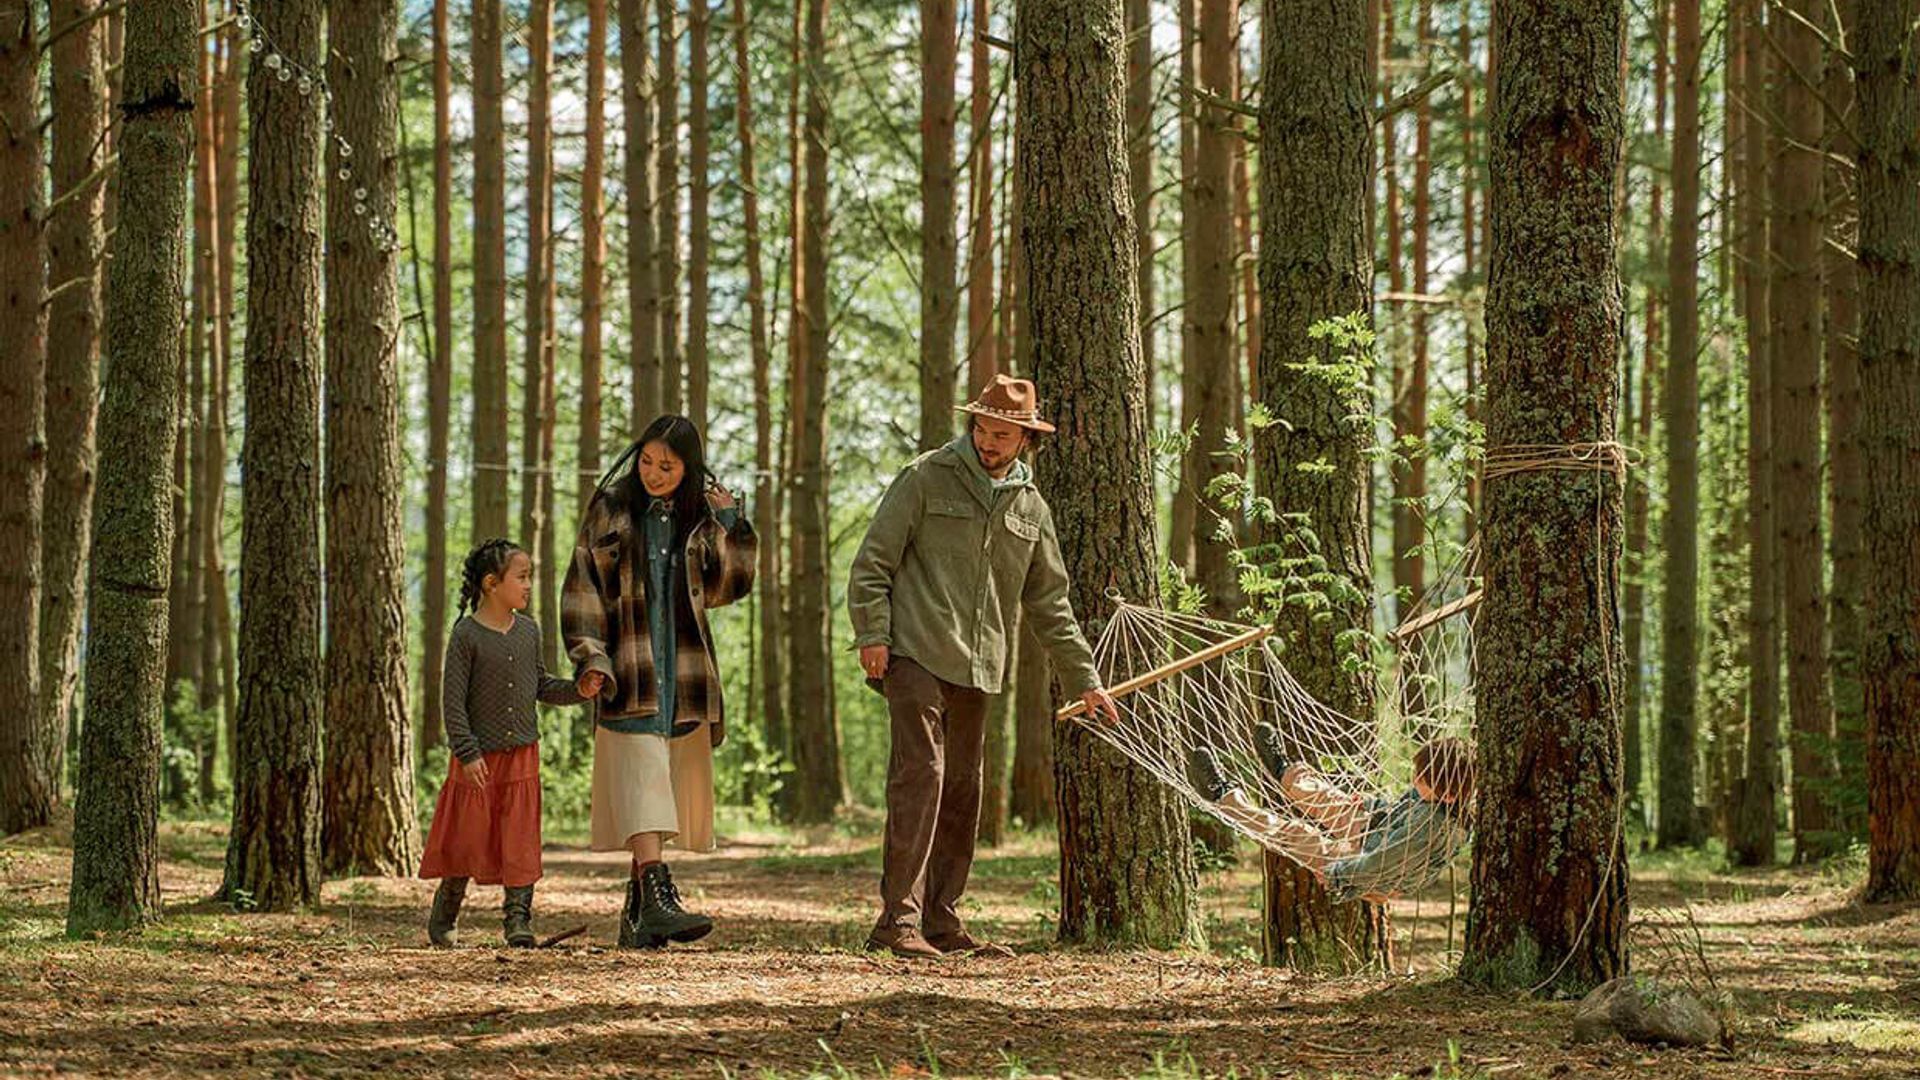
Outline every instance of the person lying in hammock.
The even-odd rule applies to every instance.
[[[1261,724],[1258,741],[1262,762],[1275,780],[1288,812],[1282,814],[1254,805],[1242,789],[1227,782],[1209,746],[1196,746],[1189,759],[1189,777],[1223,816],[1245,825],[1264,841],[1318,876],[1336,901],[1382,900],[1404,889],[1419,886],[1445,866],[1470,837],[1467,809],[1476,781],[1472,748],[1460,738],[1434,738],[1416,750],[1411,788],[1395,798],[1367,797],[1348,791],[1308,763],[1287,760],[1276,731]]]

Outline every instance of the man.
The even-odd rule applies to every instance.
[[[1024,612],[1068,693],[1084,699],[1090,714],[1118,721],[1117,706],[1101,684],[1068,598],[1069,583],[1049,510],[1021,456],[1036,436],[1056,430],[1039,416],[1034,385],[1028,381],[999,375],[963,412],[970,414],[967,433],[914,461],[896,478],[883,499],[852,566],[847,599],[863,670],[889,702],[891,734],[881,916],[867,946],[915,959],[984,948],[964,929],[956,909],[972,864],[982,789],[985,720],[989,699],[1006,684],[1020,612]]]

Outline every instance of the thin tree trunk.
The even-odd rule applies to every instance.
[[[608,0],[588,0],[585,141],[580,193],[582,230],[580,386],[575,496],[575,513],[583,512],[591,498],[601,466],[604,360],[603,330],[606,265],[605,217],[606,207],[604,188],[606,132],[605,103]]]
[[[428,473],[425,524],[427,553],[423,593],[422,658],[422,708],[419,733],[422,752],[444,744],[442,691],[447,628],[448,534],[448,460],[450,449],[451,385],[453,363],[452,230],[451,46],[449,20],[451,0],[433,0],[433,71],[434,103],[433,352],[428,365]]]
[[[1266,0],[1262,14],[1262,85],[1291,87],[1289,93],[1260,95],[1260,283],[1264,325],[1257,399],[1288,421],[1255,434],[1255,472],[1261,496],[1271,500],[1279,520],[1260,529],[1263,544],[1283,541],[1281,523],[1303,514],[1329,570],[1348,583],[1324,620],[1303,606],[1289,605],[1275,613],[1275,626],[1288,651],[1289,669],[1315,699],[1349,716],[1372,715],[1373,683],[1362,675],[1348,632],[1369,626],[1372,579],[1367,511],[1369,427],[1353,418],[1372,414],[1372,389],[1365,385],[1348,395],[1300,368],[1303,353],[1322,363],[1338,363],[1342,353],[1309,331],[1326,320],[1371,314],[1373,251],[1368,225],[1373,199],[1373,86],[1367,0],[1348,0],[1329,6],[1298,0]],[[1385,959],[1391,944],[1384,907],[1365,904],[1334,905],[1310,871],[1269,853],[1264,859],[1263,960],[1301,968],[1368,964]]]
[[[998,371],[999,343],[994,332],[994,251],[995,247],[993,131],[993,75],[989,47],[983,36],[990,27],[989,0],[973,0],[971,21],[972,35],[969,78],[971,83],[969,136],[971,145],[970,193],[972,204],[972,221],[967,269],[967,371],[966,390],[969,396],[983,388]],[[947,416],[947,429],[952,430],[953,417]]]
[[[1480,237],[1475,197],[1480,181],[1480,158],[1476,148],[1474,41],[1471,9],[1462,12],[1459,51],[1460,58],[1468,68],[1467,77],[1460,81],[1462,168],[1460,180],[1461,199],[1462,291],[1470,291],[1482,283],[1476,243]],[[1463,372],[1465,387],[1464,413],[1470,424],[1478,424],[1482,416],[1479,380],[1479,345],[1484,332],[1476,317],[1476,304],[1463,306]],[[1480,481],[1477,469],[1469,473],[1465,487],[1467,505],[1464,517],[1464,539],[1470,543],[1477,533],[1480,505]]]
[[[624,173],[626,196],[631,388],[629,435],[635,439],[661,410],[660,297],[654,224],[654,153],[652,113],[655,95],[647,38],[650,0],[618,0],[623,87]]]
[[[1629,477],[1625,602],[1623,616],[1627,671],[1624,718],[1626,793],[1631,811],[1643,819],[1642,788],[1645,781],[1644,728],[1645,700],[1648,695],[1644,658],[1644,642],[1647,617],[1646,571],[1650,522],[1650,478],[1643,468]],[[1639,375],[1639,411],[1634,416],[1634,444],[1645,454],[1652,454],[1652,428],[1659,363],[1661,297],[1657,282],[1649,280],[1643,293],[1643,351]],[[1654,12],[1654,145],[1665,144],[1670,69],[1668,20],[1671,0],[1657,0]],[[1652,267],[1667,252],[1663,237],[1663,204],[1662,171],[1651,167],[1649,174],[1648,219],[1646,240],[1647,264]]]
[[[1154,129],[1154,65],[1152,0],[1125,0],[1127,35],[1127,138],[1136,263],[1136,287],[1139,299],[1140,336],[1150,409],[1156,401],[1156,356],[1154,328],[1156,315],[1154,205],[1155,180],[1154,171],[1156,133]],[[1051,783],[1048,779],[1047,812],[1051,821]]]
[[[1393,350],[1395,377],[1392,407],[1395,450],[1393,469],[1393,559],[1395,591],[1402,605],[1418,605],[1426,591],[1425,525],[1427,405],[1429,358],[1427,304],[1416,300],[1394,319],[1394,340],[1410,334],[1410,348]],[[1411,292],[1426,295],[1429,269],[1429,226],[1431,214],[1431,171],[1432,113],[1429,94],[1416,105],[1412,197]],[[1416,35],[1423,55],[1431,35],[1431,0],[1419,0],[1416,12]],[[1390,235],[1390,272],[1396,279],[1402,274],[1397,234]],[[1389,229],[1398,224],[1397,190],[1389,189]],[[1386,121],[1387,139],[1392,139],[1393,118]],[[1396,610],[1403,617],[1410,608],[1402,606]]]
[[[348,178],[332,173],[327,184],[326,556],[328,565],[323,863],[328,874],[393,876],[412,872],[417,860],[411,725],[408,717],[406,601],[400,414],[398,247],[382,231],[398,212],[397,141],[400,107],[396,74],[399,0],[332,0],[328,23],[328,77],[337,129],[356,150]]]
[[[203,541],[205,525],[204,454],[205,403],[215,267],[214,210],[212,76],[213,50],[203,46],[198,53],[196,103],[204,103],[194,115],[195,139],[187,365],[188,399],[180,446],[187,465],[186,515],[176,519],[176,549],[184,559],[174,575],[186,583],[171,613],[181,639],[178,646],[182,667],[177,676],[193,688],[193,697],[185,703],[188,708],[198,708],[200,678],[204,668],[204,640],[202,632],[205,587]],[[201,762],[195,771],[211,782],[210,747],[194,745]],[[199,789],[193,779],[182,776],[181,800],[189,801],[188,787]],[[205,24],[208,14],[204,2],[197,16]]]
[[[255,25],[274,45],[280,63],[253,65],[248,80],[249,129],[248,304],[241,566],[240,703],[233,812],[223,895],[267,911],[286,911],[318,901],[320,880],[322,684],[320,654],[321,578],[319,503],[321,341],[321,184],[322,115],[319,95],[298,93],[294,79],[279,80],[276,70],[320,71],[323,4],[316,0],[284,0],[255,16]],[[351,141],[339,131],[327,157],[329,168],[351,167],[359,183],[367,185],[378,159],[346,156]]]
[[[238,166],[241,155],[242,86],[249,61],[245,35],[236,25],[227,29],[224,61],[217,89],[220,149],[216,163],[216,219],[218,234],[218,320],[216,331],[221,362],[216,395],[217,410],[211,416],[209,438],[217,441],[209,456],[219,474],[211,525],[217,534],[207,551],[214,563],[208,578],[218,585],[212,596],[214,637],[219,642],[219,681],[230,780],[234,770],[238,707],[237,655],[231,597],[225,557],[225,500],[231,376],[236,366],[234,339],[235,313],[235,255],[241,197]]]
[[[1217,478],[1237,471],[1226,452],[1228,429],[1235,426],[1237,391],[1234,312],[1236,242],[1233,229],[1233,144],[1241,140],[1222,110],[1210,108],[1193,119],[1198,126],[1189,204],[1194,215],[1187,236],[1194,245],[1191,276],[1195,291],[1185,297],[1191,389],[1197,392],[1192,414],[1199,427],[1191,445],[1188,472],[1197,502],[1191,528],[1196,583],[1207,595],[1211,613],[1229,617],[1240,605],[1236,572],[1229,556],[1239,540],[1235,531],[1220,536],[1221,515],[1207,496]],[[1233,98],[1236,66],[1234,43],[1238,20],[1238,0],[1198,0],[1199,83],[1205,91],[1220,98]]]
[[[218,178],[219,124],[216,83],[219,77],[221,39],[213,37],[201,51],[196,136],[195,182],[205,201],[204,220],[196,207],[195,234],[195,289],[203,308],[194,336],[199,340],[195,370],[198,387],[194,390],[193,503],[190,517],[192,572],[190,592],[192,630],[197,667],[189,674],[197,689],[196,708],[205,715],[218,703],[217,628],[210,591],[219,587],[211,551],[221,535],[214,517],[219,511],[224,462],[212,458],[217,445],[212,434],[217,389],[223,364],[217,327],[223,317],[219,307]],[[211,805],[216,794],[218,731],[209,726],[200,731],[198,797],[201,806]]]
[[[1729,846],[1730,861],[1741,866],[1769,865],[1774,861],[1778,742],[1778,634],[1776,618],[1771,436],[1770,283],[1766,174],[1768,145],[1764,108],[1767,65],[1759,0],[1736,0],[1728,21],[1738,23],[1742,37],[1740,83],[1744,151],[1739,162],[1740,185],[1736,198],[1740,229],[1741,307],[1745,323],[1748,360],[1747,445],[1747,496],[1749,567],[1747,666],[1749,672],[1746,753]]]
[[[118,172],[125,198],[106,269],[105,380],[98,427],[99,483],[88,564],[88,639],[85,704],[66,929],[73,936],[140,926],[161,916],[157,834],[167,590],[173,526],[166,494],[176,433],[173,388],[181,360],[182,292],[187,242],[188,189],[194,142],[192,114],[197,30],[193,0],[150,0],[126,8],[131,45],[122,72],[125,129]],[[0,98],[20,105],[26,118],[34,114],[31,82]],[[10,45],[33,38],[4,29]],[[36,183],[3,188],[36,191]],[[32,120],[14,131],[34,131]]]
[[[471,0],[471,48],[474,168],[473,191],[473,287],[475,341],[473,351],[471,432],[472,520],[471,538],[474,543],[506,535],[509,528],[508,370],[506,337],[505,162],[503,47],[501,32],[501,0]]]
[[[94,438],[102,311],[104,186],[96,173],[104,157],[106,78],[103,60],[105,25],[95,17],[96,0],[54,0],[49,22],[74,28],[55,42],[51,51],[52,193],[65,204],[46,223],[50,288],[62,290],[49,305],[45,385],[46,472],[42,526],[38,730],[30,744],[46,763],[27,766],[26,772],[59,778],[64,771],[64,756],[79,671],[79,640],[83,617],[94,480]]]
[[[660,0],[658,8],[659,26],[656,108],[657,127],[654,148],[658,155],[656,226],[662,409],[669,414],[683,412],[684,371],[680,332],[680,259],[678,57],[679,36],[676,24],[678,0]]]
[[[807,6],[796,2],[792,6],[788,43],[787,160],[789,183],[787,195],[787,256],[789,291],[786,306],[786,411],[774,447],[780,458],[781,483],[776,489],[776,498],[792,509],[775,508],[776,518],[790,513],[786,565],[797,567],[798,540],[791,530],[797,526],[798,486],[797,441],[802,393],[802,363],[805,353],[802,313],[806,270],[802,254],[806,215],[804,194],[805,144],[802,120],[808,86],[804,47]],[[779,718],[785,725],[777,730],[771,726],[775,716],[769,715],[769,742],[790,766],[796,761],[793,683],[778,684],[786,688]],[[799,790],[791,778],[776,791],[775,808],[782,820],[794,821]],[[795,625],[786,623],[784,663],[790,663]],[[792,591],[799,583],[794,579],[787,581],[787,610],[782,614],[792,614]]]
[[[832,698],[832,669],[827,449],[828,331],[827,272],[828,246],[827,194],[829,90],[825,80],[828,0],[808,0],[805,33],[806,50],[805,169],[804,212],[799,251],[804,289],[796,290],[794,330],[799,360],[788,393],[794,411],[793,610],[791,645],[792,699],[793,818],[800,823],[827,822],[845,799],[838,721]]]
[[[1777,448],[1779,556],[1786,600],[1788,693],[1792,730],[1794,860],[1812,861],[1833,853],[1840,845],[1831,808],[1834,718],[1826,664],[1826,617],[1821,530],[1820,363],[1824,342],[1820,311],[1822,250],[1821,159],[1812,149],[1822,144],[1823,116],[1816,87],[1805,81],[1819,73],[1822,50],[1816,32],[1793,18],[1783,18],[1773,32],[1784,67],[1779,94],[1787,144],[1778,159],[1777,244],[1775,314],[1784,332],[1775,359],[1781,413],[1774,417]],[[1818,26],[1827,7],[1823,0],[1794,0],[1793,11]]]
[[[921,0],[921,62],[920,171],[921,202],[920,405],[919,449],[924,453],[951,441],[955,426],[953,412],[956,379],[954,341],[958,310],[956,280],[957,243],[955,234],[956,178],[953,156],[956,115],[955,88],[957,60],[955,0]]]
[[[1176,99],[1181,151],[1178,176],[1180,234],[1179,407],[1173,427],[1184,436],[1194,432],[1198,422],[1197,409],[1202,392],[1195,369],[1194,306],[1200,290],[1195,276],[1201,252],[1194,235],[1198,217],[1195,201],[1197,142],[1196,58],[1199,42],[1196,0],[1177,0],[1179,61]],[[1168,562],[1185,574],[1193,570],[1193,537],[1200,510],[1195,469],[1200,455],[1195,446],[1182,455],[1170,515]],[[1147,383],[1150,394],[1156,389],[1151,371]],[[1150,401],[1150,411],[1157,405]]]
[[[1864,567],[1861,674],[1868,749],[1869,864],[1865,898],[1873,902],[1920,898],[1920,705],[1920,628],[1913,617],[1920,604],[1920,430],[1920,206],[1912,197],[1920,178],[1920,39],[1914,0],[1860,4],[1853,41],[1860,139],[1858,151],[1861,437],[1863,471],[1875,479],[1865,499],[1862,529]]]
[[[0,508],[0,542],[8,556],[0,562],[0,611],[9,612],[12,625],[0,644],[0,792],[0,836],[49,821],[59,798],[59,737],[44,727],[39,694],[43,516],[46,479],[47,261],[40,127],[38,5],[30,0],[5,0],[0,3],[0,448],[0,489],[8,493]]]
[[[1621,640],[1614,614],[1619,597],[1623,493],[1617,476],[1601,471],[1528,470],[1488,479],[1484,524],[1485,596],[1478,617],[1478,785],[1472,891],[1461,977],[1487,987],[1583,989],[1615,977],[1626,968],[1627,887],[1620,750]],[[1494,42],[1503,67],[1491,101],[1490,213],[1494,222],[1488,302],[1487,444],[1490,449],[1603,441],[1614,433],[1621,324],[1612,189],[1623,146],[1624,89],[1616,61],[1627,21],[1622,0],[1502,0],[1494,12]]]
[[[690,0],[689,27],[690,250],[687,355],[688,413],[700,431],[706,431],[709,418],[709,388],[708,323],[710,315],[710,194],[711,122],[709,116],[709,31],[711,19],[710,0]]]
[[[1666,268],[1671,299],[1664,404],[1667,504],[1662,520],[1663,577],[1660,745],[1657,835],[1661,848],[1696,846],[1706,837],[1696,804],[1699,524],[1699,393],[1698,216],[1701,145],[1700,90],[1702,53],[1699,0],[1672,0],[1675,55],[1675,118],[1672,156],[1673,224]]]
[[[1859,317],[1855,259],[1848,254],[1845,224],[1857,217],[1853,170],[1829,162],[1825,170],[1827,239],[1822,254],[1825,274],[1827,387],[1824,397],[1829,444],[1828,473],[1829,556],[1832,573],[1829,598],[1830,661],[1838,757],[1838,789],[1845,799],[1840,826],[1850,837],[1864,832],[1859,803],[1866,789],[1866,757],[1859,666],[1862,644],[1860,622],[1863,575],[1861,526],[1865,483],[1860,442]],[[1824,53],[1823,95],[1844,115],[1854,114],[1854,87],[1847,59],[1829,50]],[[1825,128],[1827,151],[1850,163],[1858,152],[1850,131],[1830,122]],[[1841,34],[1850,43],[1857,20],[1855,0],[1838,0],[1831,12],[1840,17]]]
[[[522,372],[521,441],[518,534],[516,538],[537,560],[545,546],[544,535],[552,526],[543,516],[544,489],[551,486],[551,455],[542,453],[547,424],[545,390],[551,358],[549,251],[553,200],[551,118],[553,0],[530,0],[527,44],[530,68],[527,112],[526,217],[523,311],[524,332]],[[533,608],[542,626],[558,625],[560,613],[546,609],[544,592],[536,591]]]
[[[1072,587],[1072,605],[1085,624],[1103,618],[1111,604],[1103,595],[1110,581],[1125,595],[1150,605],[1158,595],[1145,370],[1141,363],[1125,125],[1125,29],[1120,0],[1027,0],[1016,9],[1014,61],[1020,96],[1016,119],[1025,269],[1023,290],[1030,313],[1036,381],[1061,434],[1037,464],[1039,485],[1048,496]],[[1197,945],[1204,939],[1185,805],[1174,793],[1081,727],[1061,726],[1055,764],[1061,814],[1061,941],[1092,944]],[[1098,495],[1082,481],[1090,475],[1105,479]]]
[[[752,66],[749,46],[750,17],[746,0],[733,0],[734,39],[735,115],[741,184],[755,418],[755,494],[756,531],[760,538],[757,573],[758,663],[762,721],[768,749],[784,752],[786,731],[783,669],[784,641],[780,579],[780,535],[777,445],[774,435],[771,349],[760,218],[760,194],[755,161],[752,103]]]

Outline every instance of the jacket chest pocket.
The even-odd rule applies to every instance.
[[[627,545],[627,537],[625,533],[615,530],[604,534],[592,542],[589,549],[595,571],[600,583],[603,594],[612,596],[620,594],[620,568],[623,554]]]
[[[930,498],[927,503],[925,527],[920,541],[930,552],[945,560],[960,561],[971,559],[980,544],[980,508],[969,500]]]
[[[991,545],[996,566],[1005,572],[1024,577],[1035,545],[1041,537],[1040,522],[1014,511],[1003,514],[999,527],[994,530]]]

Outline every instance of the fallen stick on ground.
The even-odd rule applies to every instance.
[[[587,927],[583,924],[553,935],[539,942],[538,947],[543,949],[552,947],[572,938],[585,933]]]

